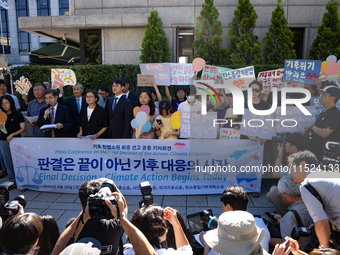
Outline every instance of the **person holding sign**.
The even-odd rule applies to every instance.
[[[180,130],[178,129],[173,130],[171,126],[171,124],[170,120],[173,112],[169,100],[162,100],[160,103],[159,107],[160,111],[160,114],[156,119],[153,124],[153,128],[154,128],[159,139],[169,139],[167,140],[176,139],[180,134]]]
[[[168,86],[165,86],[165,90],[167,99],[170,101],[173,111],[177,111],[180,104],[186,100],[186,91],[183,87],[179,86],[176,86],[175,91],[175,98],[174,98],[170,95],[169,88]]]
[[[91,140],[94,140],[100,137],[108,128],[108,124],[106,114],[104,108],[103,108],[97,104],[99,97],[95,90],[88,90],[85,97],[88,105],[86,109],[81,110],[79,119],[79,123],[80,129],[77,137],[81,139],[83,135],[84,136],[91,136]]]
[[[307,149],[314,153],[317,157],[319,161],[321,161],[324,153],[325,148],[325,144],[329,141],[340,142],[340,135],[339,137],[340,130],[340,111],[336,108],[336,104],[340,98],[340,91],[339,87],[334,84],[323,88],[319,89],[320,93],[320,104],[325,108],[319,115],[315,123],[313,124],[311,123],[306,125],[304,129],[306,133],[307,130],[312,131],[312,139]]]
[[[15,183],[15,176],[9,144],[13,137],[21,137],[21,133],[25,132],[25,121],[23,115],[16,109],[14,101],[11,95],[3,95],[0,100],[0,109],[7,115],[7,119],[4,125],[2,122],[0,125],[0,155],[1,159],[0,161],[4,163],[3,169],[7,169],[0,172],[0,177],[5,177],[8,173],[9,181]]]

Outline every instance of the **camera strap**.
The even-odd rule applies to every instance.
[[[325,207],[322,199],[320,195],[317,191],[308,181],[304,181],[301,185],[306,188],[309,192],[317,198],[322,205],[324,210],[325,210]]]
[[[293,209],[289,210],[294,213],[296,219],[298,224],[298,227],[303,227],[303,225],[300,217],[297,211]]]

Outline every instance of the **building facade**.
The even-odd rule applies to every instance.
[[[39,0],[27,0],[29,8],[28,17],[19,17],[18,22],[20,30],[30,33],[30,42],[32,49],[39,47],[46,39],[55,40],[69,40],[80,43],[81,55],[84,60],[86,53],[86,47],[84,42],[88,34],[96,34],[100,37],[99,51],[101,64],[139,64],[140,50],[149,11],[153,8],[157,11],[162,20],[164,29],[168,38],[171,51],[172,62],[186,61],[191,62],[193,55],[192,42],[194,38],[194,18],[199,16],[204,0],[93,0],[69,0],[69,15],[59,16],[59,0],[50,0],[50,15],[39,15],[39,10],[33,8]],[[294,34],[295,47],[298,58],[307,58],[308,52],[317,33],[317,27],[321,22],[328,0],[282,0],[288,24]],[[271,23],[272,11],[276,8],[277,0],[251,0],[258,15],[255,32],[261,41],[265,36]],[[224,40],[222,46],[227,47],[229,39],[227,34],[238,2],[237,0],[215,0],[215,4],[220,14],[219,19],[222,23]],[[15,5],[18,0],[8,0],[11,8],[8,12],[10,21],[11,55],[15,53],[18,61],[27,60],[27,55],[21,53],[18,38],[12,37],[12,33],[17,34],[14,20],[15,14]]]

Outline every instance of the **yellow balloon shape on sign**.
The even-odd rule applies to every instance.
[[[170,124],[172,129],[180,129],[181,125],[180,124],[180,120],[181,112],[179,111],[177,111],[173,113],[170,120]]]

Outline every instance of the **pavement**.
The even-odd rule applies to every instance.
[[[23,194],[27,202],[26,206],[24,209],[25,212],[33,212],[40,215],[51,215],[56,220],[61,234],[64,230],[66,224],[69,219],[78,215],[81,209],[80,202],[77,194],[69,194],[45,192],[29,190],[23,191],[14,189],[9,191],[9,198],[12,199],[19,194]],[[214,215],[218,217],[222,212],[222,203],[220,200],[221,194],[217,194],[215,195],[174,195],[154,196],[154,204],[162,206],[164,208],[168,206],[172,207],[178,210],[185,220],[187,215],[198,212],[199,212],[205,209],[212,209]],[[261,188],[261,195],[257,198],[253,198],[250,193],[249,196],[248,211],[255,215],[260,215],[265,218],[264,212],[274,212],[274,206],[265,198],[271,186],[271,180],[263,177]],[[133,213],[138,207],[138,202],[142,199],[141,195],[128,195],[125,196],[128,206],[128,216],[130,220]],[[8,181],[8,177],[0,179],[0,183]]]

